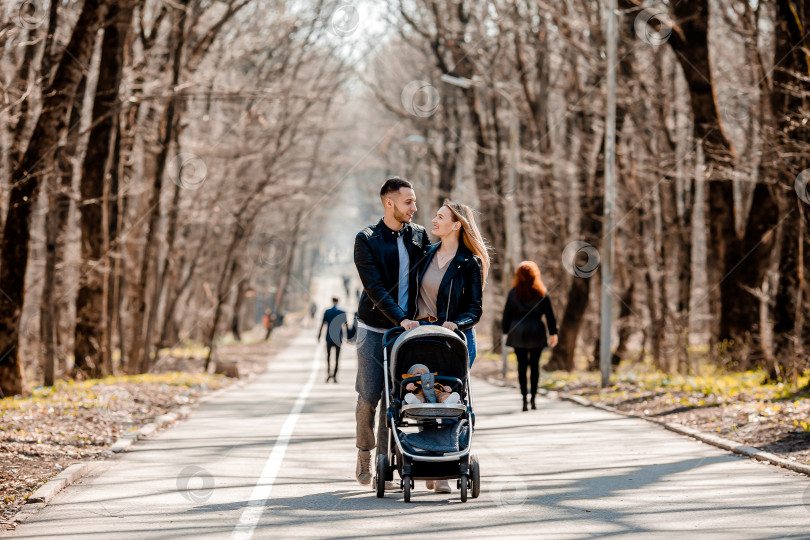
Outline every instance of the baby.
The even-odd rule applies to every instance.
[[[460,395],[456,392],[452,392],[452,388],[437,382],[434,385],[434,391],[437,402],[442,403],[455,404],[460,402]],[[406,404],[425,403],[426,399],[422,390],[422,381],[416,381],[407,384],[405,388],[409,393],[404,396],[404,400]],[[429,373],[428,368],[422,364],[415,364],[409,370],[407,374],[403,375],[403,379]]]

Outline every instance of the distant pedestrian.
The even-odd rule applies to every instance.
[[[266,341],[269,340],[270,335],[275,325],[275,321],[276,317],[274,313],[273,314],[269,308],[266,309],[262,318],[262,326],[265,328],[266,332],[264,340]]]
[[[502,332],[507,335],[506,345],[514,348],[518,362],[518,377],[523,400],[523,412],[528,410],[528,396],[530,395],[531,408],[536,409],[535,401],[540,373],[540,357],[543,349],[550,344],[553,348],[558,342],[556,321],[546,287],[541,278],[540,270],[536,262],[524,261],[517,268],[511,290],[509,291],[502,318]],[[530,371],[530,387],[527,391],[527,370]]]
[[[345,293],[347,297],[348,298],[350,294],[350,288],[351,280],[349,276],[343,276],[343,281]]]
[[[324,326],[328,327],[325,338],[326,344],[327,376],[326,383],[331,379],[334,383],[337,383],[336,377],[342,341],[343,341],[343,329],[346,324],[346,313],[337,307],[339,301],[337,297],[332,298],[333,306],[325,311],[323,316],[318,335],[318,340],[320,340]],[[334,348],[335,359],[334,366],[334,370],[331,369],[331,353]]]
[[[315,323],[314,323],[317,311],[317,306],[315,302],[311,302],[309,309],[310,326],[314,326]]]

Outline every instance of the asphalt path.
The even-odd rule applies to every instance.
[[[419,481],[409,503],[404,503],[401,492],[389,492],[383,500],[355,481],[354,411],[356,358],[352,347],[345,346],[337,384],[327,383],[322,347],[316,344],[313,329],[303,331],[269,366],[268,370],[248,386],[233,389],[197,408],[188,419],[134,446],[59,494],[46,508],[10,534],[13,538],[368,538],[399,536],[442,538],[582,538],[605,537],[630,538],[810,538],[810,480],[804,476],[739,457],[641,421],[565,402],[539,399],[537,411],[522,412],[515,392],[473,379],[477,427],[472,445],[481,462],[482,488],[480,497],[461,504],[457,488],[450,494],[429,493]]]

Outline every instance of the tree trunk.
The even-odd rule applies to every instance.
[[[443,124],[440,154],[435,157],[438,170],[438,190],[436,202],[436,209],[440,208],[445,199],[450,199],[453,187],[456,182],[456,176],[458,168],[458,163],[461,157],[461,150],[462,146],[457,133],[461,125],[458,105],[454,102],[442,107],[445,122]]]
[[[672,32],[669,41],[682,68],[689,90],[696,140],[702,141],[708,175],[709,258],[708,269],[711,306],[719,310],[712,313],[714,319],[719,322],[723,316],[723,293],[727,290],[722,286],[726,259],[732,254],[727,246],[736,236],[732,211],[733,201],[731,179],[736,157],[732,146],[723,129],[717,109],[708,44],[709,0],[688,0],[672,5],[672,11],[679,29]],[[716,343],[727,338],[717,327]]]
[[[163,180],[169,147],[175,126],[176,98],[171,94],[166,102],[160,119],[159,138],[160,148],[155,158],[155,168],[153,172],[151,196],[149,206],[149,218],[145,233],[145,246],[141,260],[138,280],[135,287],[132,342],[128,364],[128,372],[133,373],[143,372],[148,364],[150,351],[144,349],[146,328],[145,329],[147,289],[150,265],[156,257],[156,237],[161,211],[160,203]],[[185,38],[184,17],[190,0],[183,0],[175,11],[173,18],[172,35],[172,70],[171,89],[176,88],[180,80],[182,53]]]
[[[145,370],[151,369],[151,351],[153,343],[153,336],[160,299],[165,288],[167,276],[171,270],[174,257],[174,250],[179,212],[179,202],[182,189],[179,180],[175,185],[172,199],[168,213],[168,225],[166,235],[166,255],[163,262],[163,266],[156,278],[148,315],[144,340],[144,346],[146,363]],[[182,174],[178,171],[172,174]]]
[[[283,312],[286,290],[292,271],[294,260],[294,256],[298,249],[298,244],[301,233],[303,210],[299,210],[295,217],[293,230],[289,236],[290,240],[286,246],[285,260],[280,274],[275,306],[276,314],[280,317]],[[321,131],[317,136],[316,142],[313,147],[313,152],[305,181],[303,186],[310,186],[315,174],[321,147],[325,132]]]
[[[235,340],[241,342],[241,321],[242,307],[250,280],[243,276],[239,281],[232,311],[231,330]]]
[[[42,345],[42,362],[45,386],[54,385],[57,373],[65,371],[65,353],[58,348],[60,314],[63,310],[58,300],[63,293],[62,272],[57,272],[57,265],[64,260],[64,252],[71,201],[70,193],[72,188],[73,168],[71,156],[75,155],[78,141],[81,112],[87,78],[83,77],[76,91],[72,104],[65,145],[57,147],[54,153],[54,170],[48,176],[48,212],[45,217],[45,260],[43,272],[43,288],[41,293],[40,334]]]
[[[40,318],[40,338],[42,346],[42,360],[43,384],[50,387],[55,383],[56,375],[56,333],[55,320],[52,315],[55,310],[55,295],[54,291],[56,262],[56,248],[58,241],[59,230],[57,217],[58,211],[58,197],[59,185],[55,174],[50,174],[48,180],[48,212],[45,217],[45,262],[43,272],[43,286],[41,295]]]
[[[476,147],[474,174],[479,200],[479,212],[482,217],[480,225],[481,232],[492,248],[496,256],[492,258],[488,283],[489,281],[501,286],[505,278],[503,264],[505,257],[504,249],[506,244],[504,207],[500,195],[503,191],[494,178],[501,172],[489,165],[489,156],[494,150],[493,142],[488,135],[487,127],[477,89],[470,87],[462,91],[471,120]],[[470,21],[462,12],[461,5],[453,16],[458,18],[451,22],[451,34],[445,44],[454,61],[453,74],[470,80],[477,74],[469,51],[463,47],[464,37],[463,27]],[[436,54],[438,67],[446,73],[451,70],[445,64],[437,43],[434,47]],[[505,296],[506,288],[504,282],[500,296]],[[447,29],[439,28],[439,34],[443,34]],[[436,20],[437,25],[443,24],[441,20]]]
[[[10,134],[13,145],[11,153],[12,167],[19,162],[31,140],[26,137],[28,133],[27,129],[31,104],[31,99],[23,99],[15,113],[17,119],[15,124],[11,127]],[[15,75],[15,82],[18,86],[17,90],[20,95],[25,95],[31,81],[32,68],[36,53],[37,42],[35,29],[27,29],[29,34],[24,46],[22,59]]]
[[[0,288],[5,292],[6,300],[0,304],[0,350],[3,354],[0,364],[0,392],[4,396],[22,393],[24,389],[22,364],[18,352],[19,326],[25,294],[24,290],[30,239],[30,216],[39,190],[44,164],[52,161],[52,153],[64,131],[73,97],[83,75],[83,66],[89,62],[97,29],[107,10],[107,0],[86,0],[72,34],[50,86],[43,94],[43,106],[29,143],[19,162],[14,164],[13,182],[9,196],[9,206],[0,247]]]
[[[285,259],[280,272],[275,302],[275,312],[279,317],[284,312],[286,293],[292,271],[294,258],[297,248],[301,225],[301,217],[303,212],[299,211],[295,219],[295,224],[290,235],[290,240],[285,247]]]
[[[211,325],[208,331],[204,344],[208,350],[204,367],[204,371],[208,371],[210,366],[210,362],[213,355],[214,344],[222,312],[222,308],[230,291],[230,283],[232,279],[238,263],[233,253],[238,245],[241,244],[243,237],[243,229],[237,222],[234,226],[234,232],[228,252],[226,256],[217,286],[217,295],[215,300],[214,313]]]
[[[597,140],[598,134],[594,132],[594,121],[581,111],[578,122],[583,139],[581,153],[584,157],[591,155],[594,144],[601,148],[597,155],[597,170],[592,178],[588,165],[589,158],[584,158],[580,167],[579,176],[582,213],[579,232],[583,241],[592,246],[576,254],[573,263],[573,268],[577,269],[580,263],[579,256],[583,254],[589,255],[590,250],[600,250],[603,229],[602,225],[604,180],[603,175],[604,171],[603,164],[604,136]],[[591,272],[586,271],[574,277],[569,290],[565,309],[561,320],[558,345],[552,351],[552,355],[548,365],[549,370],[573,370],[575,366],[575,356],[577,341],[588,304]]]
[[[680,373],[687,373],[690,369],[690,364],[688,351],[689,341],[689,324],[690,298],[692,290],[692,226],[693,204],[695,193],[695,182],[691,175],[684,175],[683,207],[681,212],[676,212],[675,227],[677,241],[675,242],[677,267],[678,299],[675,313],[673,319],[673,327],[677,334],[675,338],[675,356]],[[678,195],[677,183],[672,182],[673,200],[677,199]]]
[[[669,341],[673,336],[669,335],[668,329],[669,311],[667,285],[667,247],[668,237],[665,233],[669,226],[669,222],[667,214],[667,202],[664,195],[665,191],[659,182],[656,186],[656,196],[654,201],[655,231],[655,255],[653,268],[656,269],[657,282],[655,283],[658,309],[657,317],[652,321],[653,331],[653,338],[654,360],[661,371],[666,372],[671,370]]]
[[[525,235],[518,251],[519,260],[530,258],[545,245],[557,246],[559,238],[549,237],[548,232],[554,230],[547,222],[561,221],[562,213],[559,207],[559,196],[554,188],[553,165],[549,118],[549,101],[547,97],[551,87],[550,72],[549,32],[545,18],[541,14],[542,7],[538,6],[537,12],[522,14],[518,8],[513,11],[513,19],[516,25],[520,25],[524,17],[536,17],[537,25],[536,31],[530,31],[527,39],[534,40],[528,48],[523,42],[520,32],[514,31],[515,65],[523,97],[530,112],[529,121],[522,125],[522,138],[529,142],[528,146],[540,156],[539,163],[540,172],[522,178],[520,193],[515,202],[519,206],[520,228]],[[528,63],[525,52],[527,48],[534,49],[535,59],[532,71]],[[531,237],[535,240],[531,243],[527,240]],[[529,78],[533,71],[534,79]]]
[[[616,366],[628,355],[629,341],[636,327],[640,326],[647,327],[641,324],[640,316],[634,317],[636,313],[633,308],[633,304],[639,272],[643,267],[640,263],[638,255],[644,248],[642,220],[643,216],[644,204],[638,204],[627,212],[627,221],[625,245],[622,251],[617,245],[617,274],[625,288],[620,297],[620,309],[617,321],[618,331],[618,342],[616,348],[611,357],[611,365]],[[627,169],[620,172],[628,187],[628,200],[642,201],[643,197],[635,172],[635,167],[632,163]],[[620,159],[616,165],[621,165]],[[634,159],[628,155],[630,160]]]
[[[94,142],[88,145],[83,164],[80,188],[81,198],[81,255],[82,259],[76,301],[76,320],[74,350],[74,372],[97,377],[110,372],[110,365],[104,365],[103,347],[105,330],[110,322],[105,318],[104,299],[104,283],[110,270],[104,266],[106,250],[104,228],[105,179],[112,168],[117,166],[110,158],[112,153],[113,137],[116,130],[118,94],[122,76],[123,54],[126,37],[133,13],[133,6],[113,2],[108,15],[109,23],[104,31],[98,79],[92,114],[93,124],[89,139]]]
[[[635,279],[628,279],[626,287],[620,298],[621,302],[619,314],[617,321],[618,331],[618,342],[611,358],[611,364],[617,367],[628,351],[628,341],[633,332],[632,318],[633,314],[632,305],[635,286]]]
[[[708,44],[709,22],[709,0],[687,0],[671,4],[676,26],[669,40],[682,67],[689,89],[694,121],[695,138],[701,140],[708,170],[709,198],[709,278],[710,295],[716,296],[712,305],[719,305],[720,311],[712,314],[719,323],[717,341],[726,345],[732,364],[744,363],[753,344],[756,357],[761,357],[761,344],[759,338],[759,301],[750,291],[760,288],[767,272],[767,264],[773,244],[773,232],[778,214],[775,196],[769,186],[762,184],[756,185],[753,205],[742,239],[738,236],[735,226],[732,174],[736,159],[734,148],[725,133],[717,109]]]
[[[171,288],[171,295],[167,298],[166,305],[163,317],[163,324],[160,335],[159,342],[164,347],[171,346],[170,342],[176,341],[176,327],[174,316],[178,301],[188,286],[191,282],[209,236],[209,228],[206,227],[202,235],[198,247],[189,263],[186,275],[177,287]],[[183,259],[188,250],[184,250],[184,254],[177,266],[178,273],[182,271],[183,265]],[[188,229],[184,235],[184,240],[188,239]]]
[[[730,242],[734,254],[727,257],[725,271],[721,288],[723,296],[723,311],[720,323],[721,338],[730,340],[734,345],[730,352],[732,365],[741,370],[747,370],[756,365],[763,365],[765,354],[762,345],[762,331],[760,321],[760,298],[751,293],[760,291],[767,273],[776,236],[775,229],[778,223],[779,209],[772,185],[761,182],[754,187],[754,201],[746,223],[745,236],[741,241]]]
[[[587,310],[591,284],[590,276],[598,270],[583,273],[580,264],[582,255],[587,255],[590,264],[591,257],[601,249],[604,232],[602,223],[604,210],[604,168],[605,134],[596,130],[596,109],[591,105],[582,103],[585,99],[580,81],[575,73],[573,84],[578,105],[575,120],[576,129],[581,137],[581,147],[578,153],[582,156],[579,172],[579,191],[581,211],[577,241],[583,241],[590,246],[578,250],[573,261],[565,261],[573,264],[574,273],[561,323],[558,346],[553,349],[549,369],[573,370],[578,336]],[[627,100],[617,99],[616,124],[616,133],[621,135],[628,110]],[[631,51],[622,55],[618,70],[626,76],[634,71],[634,58]],[[584,88],[592,88],[598,85],[604,73],[600,69],[592,70],[584,84]],[[592,46],[598,50],[604,45],[604,38],[599,32],[591,34]],[[576,74],[578,68],[576,56],[569,63]],[[574,39],[573,30],[566,26],[563,33]],[[623,20],[622,32],[628,23],[626,16]],[[590,172],[593,162],[595,171]]]
[[[119,234],[123,213],[119,211],[120,207],[120,185],[121,134],[120,115],[116,113],[115,130],[113,136],[112,165],[110,172],[110,178],[105,195],[105,209],[107,225],[106,243],[109,247],[105,256],[105,268],[109,269],[104,291],[106,323],[104,329],[102,348],[103,366],[109,367],[109,374],[115,374],[115,367],[113,363],[113,336],[117,327],[120,323],[121,281],[121,250]]]
[[[807,222],[801,218],[808,210],[808,180],[806,176],[797,180],[800,173],[808,168],[807,149],[810,142],[810,130],[804,123],[807,108],[808,83],[810,55],[806,47],[800,46],[806,39],[805,33],[810,17],[809,1],[795,2],[787,0],[777,0],[775,35],[775,67],[773,75],[772,107],[776,121],[775,132],[780,136],[776,143],[781,158],[778,169],[778,182],[785,190],[782,214],[779,269],[780,273],[773,314],[773,325],[775,357],[770,372],[773,377],[787,380],[799,360],[797,353],[802,349],[803,329],[797,316],[802,312],[805,271],[803,236],[808,237]]]

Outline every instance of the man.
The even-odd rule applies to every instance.
[[[336,377],[341,346],[343,339],[343,328],[346,323],[346,313],[337,307],[339,301],[337,297],[332,297],[333,306],[325,311],[323,316],[318,335],[318,340],[320,340],[324,326],[327,326],[326,341],[327,376],[326,380],[327,384],[331,380],[337,384]],[[332,348],[335,352],[335,364],[334,371],[331,370],[330,363],[330,359]]]
[[[407,314],[415,312],[416,284],[416,267],[430,243],[426,229],[411,223],[414,214],[417,210],[415,193],[410,182],[393,176],[385,181],[379,192],[385,215],[377,224],[365,228],[355,237],[354,260],[364,289],[359,301],[357,328],[357,346],[358,368],[356,387],[358,398],[356,409],[356,445],[358,449],[356,476],[359,483],[367,485],[371,482],[371,451],[376,445],[374,429],[376,408],[384,387],[382,336],[386,330],[398,326],[408,329],[418,326],[416,321],[408,319]],[[387,489],[393,489],[392,483],[387,483]]]

